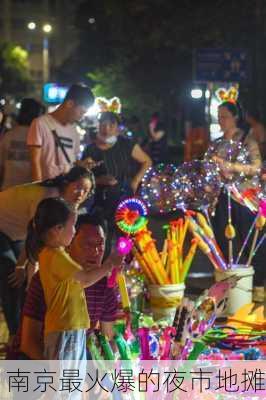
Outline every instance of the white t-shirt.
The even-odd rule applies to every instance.
[[[9,132],[7,132],[3,138],[0,143],[0,164],[4,171],[2,190],[12,186],[18,185],[31,182],[31,167],[30,162],[29,151],[26,143],[28,130],[30,127],[18,125]]]
[[[41,153],[41,158],[42,180],[53,178],[58,175],[68,172],[72,165],[77,160],[80,150],[80,140],[79,135],[74,125],[69,124],[63,125],[54,119],[49,113],[34,120],[30,127],[27,138],[27,146],[40,146],[42,150]],[[52,130],[55,130],[70,159],[71,165],[66,159],[61,148],[56,145]]]

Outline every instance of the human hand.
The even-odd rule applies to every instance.
[[[114,331],[113,327],[114,323],[112,322],[100,321],[100,327],[101,333],[105,336],[110,340],[112,340],[114,335]]]
[[[111,266],[111,270],[114,267],[120,267],[123,262],[125,257],[117,252],[117,250],[113,250],[109,257],[108,257],[106,261]]]
[[[97,184],[105,186],[113,186],[117,184],[119,182],[111,175],[101,175],[103,176],[99,176],[96,180]]]
[[[216,156],[213,156],[212,158],[212,162],[213,161],[220,166],[222,164],[226,161],[220,157]]]
[[[220,165],[221,174],[222,174],[224,178],[228,179],[232,179],[233,175],[234,171],[235,172],[234,168],[234,164],[233,164],[229,162],[224,162],[224,163]]]
[[[226,178],[228,179],[232,177],[232,173],[235,172],[234,165],[233,163],[226,161],[220,157],[216,156],[215,155],[212,159],[219,167],[222,175]]]
[[[103,161],[99,161],[97,162],[90,157],[85,158],[87,159],[81,160],[77,160],[76,164],[79,166],[83,167],[87,169],[91,170],[100,165],[104,162]]]
[[[25,281],[26,277],[26,271],[24,267],[25,266],[16,266],[15,271],[8,276],[8,283],[14,288],[18,288],[22,286]]]

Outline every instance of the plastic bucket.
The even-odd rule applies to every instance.
[[[235,287],[229,290],[229,293],[227,305],[224,311],[224,315],[231,315],[235,314],[238,309],[247,304],[252,303],[252,296],[253,282],[254,268],[251,266],[247,267],[243,265],[238,265],[240,266],[235,266],[231,269],[226,271],[215,271],[215,278],[216,282],[223,280],[230,277],[235,276],[239,278]]]
[[[171,324],[175,316],[176,308],[180,304],[184,294],[185,286],[183,282],[179,284],[159,285],[152,285],[148,286],[150,307],[153,314],[155,320],[166,318]]]

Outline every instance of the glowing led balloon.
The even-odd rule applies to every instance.
[[[222,183],[221,180],[219,171],[215,163],[206,161],[194,160],[195,161],[184,163],[179,167],[174,175],[172,186],[175,191],[182,194],[183,204],[186,209],[202,210],[213,207],[220,193]]]
[[[209,161],[213,159],[213,157],[218,157],[222,159],[226,162],[233,163],[239,163],[243,165],[248,164],[249,160],[249,154],[247,149],[241,141],[227,140],[222,137],[211,144],[208,149],[204,157],[205,161]],[[246,179],[244,173],[235,173],[229,172],[227,173],[221,173],[221,178],[224,183],[229,184],[236,182],[241,182]],[[221,169],[224,167],[221,165]]]
[[[126,255],[129,254],[133,246],[133,243],[131,239],[127,237],[120,237],[117,242],[117,248],[118,252],[122,255]]]
[[[171,164],[166,165],[164,164],[160,164],[153,167],[148,170],[143,178],[142,183],[140,190],[140,194],[148,206],[151,212],[167,213],[175,210],[179,207],[177,205],[182,203],[182,196],[179,187],[174,191],[172,185],[173,181],[173,177],[177,170],[177,167]]]
[[[147,208],[144,202],[137,198],[132,197],[124,200],[119,204],[116,211],[115,220],[117,225],[121,231],[130,234],[134,234],[143,229],[147,223],[147,218],[146,220],[147,212]]]
[[[258,174],[256,176],[244,179],[240,181],[236,180],[235,182],[230,185],[231,192],[233,196],[236,201],[244,206],[248,207],[252,212],[256,213],[259,209],[259,205],[261,200],[266,197],[264,190],[263,183]]]

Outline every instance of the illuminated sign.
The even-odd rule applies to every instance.
[[[62,103],[68,90],[68,86],[64,86],[54,83],[48,83],[43,86],[43,100],[45,103],[54,104]]]

